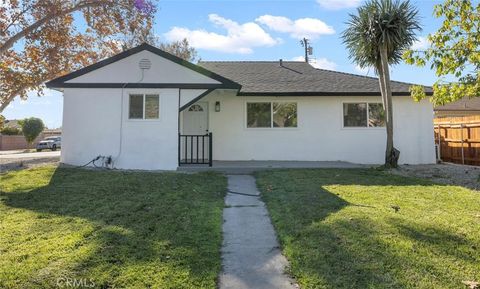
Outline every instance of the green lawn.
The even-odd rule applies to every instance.
[[[214,173],[192,174],[97,171],[46,167],[0,175],[0,288],[53,288],[75,280],[89,286],[94,284],[94,288],[216,288],[216,279],[221,267],[220,249],[222,238],[221,232],[223,200],[226,189],[226,178]]]
[[[373,170],[285,170],[261,172],[257,174],[257,182],[267,205],[285,254],[291,264],[291,274],[297,278],[301,288],[437,288],[466,288],[461,281],[480,281],[480,193],[459,187],[433,184],[423,180],[396,176]],[[399,206],[400,210],[396,213],[392,206]]]

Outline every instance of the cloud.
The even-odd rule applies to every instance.
[[[209,14],[209,21],[217,26],[226,30],[226,34],[220,34],[202,29],[191,30],[183,27],[174,27],[163,36],[169,41],[178,41],[187,38],[190,44],[195,48],[230,53],[248,54],[253,52],[253,47],[270,47],[281,43],[281,39],[275,39],[271,36],[257,24],[253,22],[249,22],[241,24],[229,19],[224,18],[216,14]]]
[[[322,7],[326,9],[332,10],[336,10],[352,8],[358,7],[361,4],[361,0],[317,0],[317,3]]]
[[[320,69],[333,70],[337,70],[335,69],[339,66],[336,63],[325,58],[320,58],[318,59],[312,58],[310,59],[309,60],[309,64],[316,68]],[[292,61],[305,61],[305,60],[304,56],[299,56],[292,58]]]
[[[418,37],[418,40],[414,42],[412,46],[411,47],[412,50],[424,50],[430,47],[430,43],[426,37]]]
[[[292,20],[286,17],[280,16],[264,15],[259,17],[255,20],[256,22],[266,26],[270,29],[277,32],[285,33],[289,33],[291,37],[298,39],[305,37],[312,39],[318,38],[322,35],[330,35],[335,33],[335,30],[324,22],[318,19],[314,18],[301,18],[296,20]]]

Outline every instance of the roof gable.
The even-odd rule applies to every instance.
[[[146,43],[89,66],[53,80],[46,84],[49,88],[83,87],[175,87],[198,88],[240,88],[240,85],[228,79],[201,67],[147,44]],[[151,68],[147,70],[143,71],[139,68],[139,62],[143,59],[149,59],[151,63]]]

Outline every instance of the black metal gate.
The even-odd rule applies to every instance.
[[[180,165],[191,164],[208,164],[211,168],[212,164],[212,133],[208,133],[204,135],[185,135],[179,134],[178,147],[178,161]]]

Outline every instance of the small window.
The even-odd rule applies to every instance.
[[[247,128],[290,128],[297,127],[297,104],[288,102],[254,102],[250,103],[247,103]]]
[[[197,112],[202,112],[204,111],[202,106],[197,104],[195,104],[191,106],[190,107],[188,111]]]
[[[160,108],[159,103],[159,95],[153,94],[131,94],[129,97],[129,119],[159,119],[159,112]]]
[[[380,103],[344,103],[343,106],[344,127],[381,127],[385,126],[384,114],[383,105]]]
[[[382,103],[369,103],[368,106],[369,115],[369,119],[368,123],[369,127],[384,127],[385,125],[385,114]]]
[[[135,94],[136,95],[130,95],[130,101],[129,118],[132,119],[143,119],[143,95],[139,95]]]
[[[271,103],[247,103],[247,127],[252,128],[271,128]]]
[[[274,127],[297,127],[297,103],[273,103],[273,123]]]

